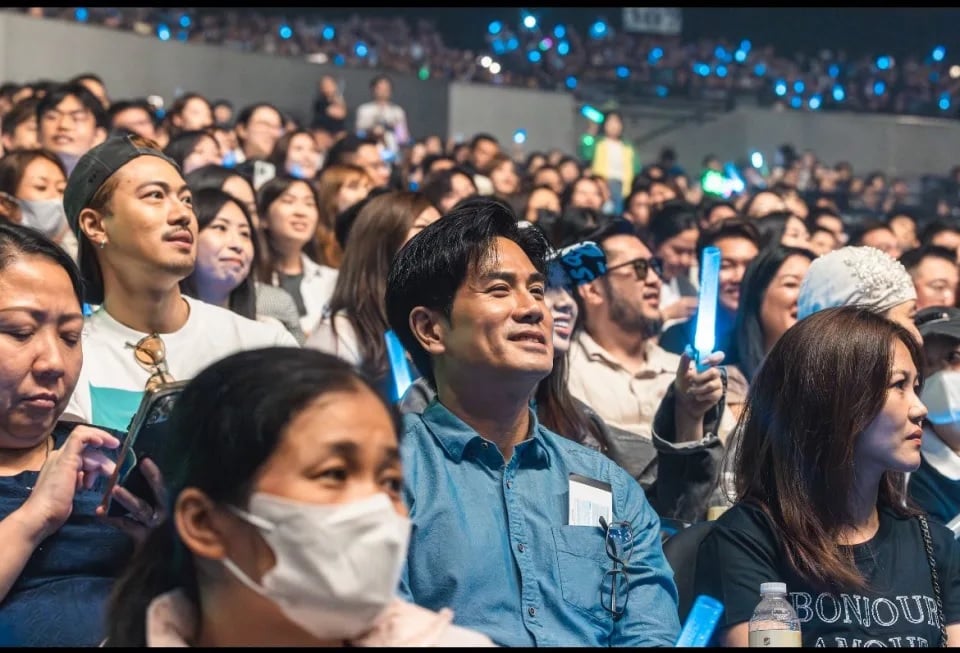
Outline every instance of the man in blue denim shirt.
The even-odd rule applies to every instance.
[[[487,198],[470,198],[415,237],[398,254],[391,269],[386,296],[389,322],[427,380],[437,388],[437,397],[421,415],[405,415],[401,449],[405,473],[404,491],[413,524],[407,567],[401,580],[401,595],[425,607],[454,609],[456,624],[472,627],[504,646],[673,646],[679,631],[676,587],[661,548],[659,521],[638,482],[604,456],[540,426],[529,404],[538,383],[553,369],[552,320],[544,302],[544,258],[548,244],[537,229],[518,229],[515,215],[505,205]],[[612,497],[612,523],[627,522],[617,530],[629,544],[617,549],[600,524],[570,525],[567,518],[572,473],[608,484]],[[617,584],[616,601],[611,598],[612,578]]]

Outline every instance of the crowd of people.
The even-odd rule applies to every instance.
[[[167,40],[215,44],[240,51],[312,58],[342,66],[375,68],[401,74],[454,81],[491,83],[572,92],[580,101],[596,101],[599,94],[624,103],[668,97],[714,100],[733,108],[740,97],[785,110],[837,110],[956,117],[960,104],[960,70],[944,47],[931,42],[928,52],[916,52],[900,61],[885,51],[856,56],[839,47],[811,54],[781,52],[769,44],[752,42],[747,34],[742,40],[710,39],[689,40],[678,36],[636,33],[604,25],[545,24],[525,27],[516,15],[474,27],[484,33],[486,48],[465,49],[439,30],[433,21],[353,15],[346,19],[325,19],[321,12],[264,13],[253,9],[220,10],[116,7],[21,8],[31,15],[98,24]]]
[[[517,159],[490,133],[455,144],[440,134],[411,134],[385,74],[371,80],[369,102],[348,108],[329,75],[319,80],[313,118],[302,125],[268,99],[240,108],[195,88],[159,115],[145,98],[116,98],[96,73],[65,79],[0,87],[0,536],[0,643],[23,646],[439,645],[444,646],[674,646],[693,594],[707,594],[725,605],[714,644],[743,646],[762,582],[787,582],[806,646],[960,646],[960,268],[959,167],[934,204],[919,203],[908,182],[784,146],[770,168],[744,168],[738,189],[714,181],[732,174],[708,153],[696,174],[680,167],[669,148],[655,161],[639,161],[614,110],[579,153],[556,148]],[[146,397],[176,388],[164,442],[136,461],[141,487],[112,483],[125,468],[119,455]],[[716,306],[700,307],[703,253],[719,252]],[[702,539],[686,558],[671,545],[693,534]],[[709,352],[698,347],[701,320],[714,328]]]

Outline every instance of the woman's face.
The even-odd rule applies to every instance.
[[[202,294],[207,294],[211,299],[225,297],[244,281],[249,274],[254,253],[253,234],[241,208],[233,201],[225,203],[211,222],[198,233],[198,253],[195,272],[198,288]],[[209,301],[207,297],[200,298]]]
[[[231,195],[243,203],[250,215],[255,228],[259,228],[259,217],[254,190],[250,184],[242,177],[238,175],[231,175],[223,184],[221,189],[225,192]]]
[[[180,128],[184,131],[189,131],[205,129],[213,125],[213,115],[209,104],[201,98],[192,98],[186,102],[180,116]]]
[[[538,219],[538,209],[544,209],[559,214],[561,207],[559,197],[552,190],[545,188],[538,188],[532,192],[527,203],[525,218],[528,222],[536,222]]]
[[[548,287],[544,297],[546,305],[553,318],[553,344],[555,357],[563,356],[570,348],[573,330],[578,314],[577,304],[568,290],[562,287]]]
[[[26,166],[23,176],[16,190],[16,197],[22,200],[32,201],[54,199],[62,199],[66,183],[66,179],[60,169],[55,164],[43,157],[37,157]]]
[[[810,261],[806,256],[794,255],[786,258],[767,288],[760,306],[760,320],[763,333],[765,350],[769,351],[784,333],[797,322],[797,302],[802,281],[810,266]]]
[[[783,199],[774,193],[770,192],[761,192],[755,198],[749,208],[746,217],[757,218],[776,211],[784,211],[788,209]]]
[[[290,139],[285,164],[286,170],[293,175],[303,179],[314,179],[317,174],[320,158],[320,154],[315,140],[310,134],[298,133]]]
[[[185,175],[205,165],[214,164],[219,165],[223,162],[219,144],[213,136],[199,138],[190,154],[185,157],[183,164],[183,174]]]
[[[784,232],[781,238],[781,244],[785,246],[801,248],[808,248],[810,245],[810,237],[809,232],[803,221],[795,216],[791,216],[786,222]]]
[[[285,191],[276,198],[268,208],[265,225],[269,232],[270,239],[276,244],[286,244],[301,247],[311,240],[315,235],[319,218],[319,213],[313,192],[307,182],[299,181],[290,184]]]
[[[366,198],[372,188],[372,183],[367,175],[356,175],[345,179],[337,192],[336,203],[337,214],[341,213],[358,202]]]
[[[666,240],[657,248],[656,253],[663,261],[663,279],[669,281],[677,277],[687,275],[692,267],[696,262],[696,244],[699,231],[693,227],[685,230]]]
[[[490,175],[490,179],[496,193],[502,196],[510,196],[517,192],[519,185],[519,177],[516,172],[515,163],[511,160],[505,160],[492,170]]]
[[[404,244],[427,227],[441,218],[441,215],[435,207],[429,206],[420,213],[414,221],[409,230],[406,238]]]
[[[592,209],[596,211],[601,211],[604,202],[600,187],[595,180],[585,177],[577,180],[571,194],[570,206],[580,208]]]
[[[928,412],[920,400],[917,370],[906,346],[898,340],[894,346],[894,358],[886,392],[886,400],[880,412],[857,439],[854,452],[856,468],[866,473],[872,472],[877,475],[885,471],[904,472],[916,471],[921,461],[921,422]]]
[[[0,270],[0,449],[20,449],[35,446],[48,435],[66,406],[77,382],[82,362],[81,335],[83,320],[81,308],[68,275],[62,267],[46,257],[37,255],[17,255]]]
[[[818,228],[810,238],[809,249],[817,255],[822,255],[833,251],[840,246],[835,236],[832,233]]]

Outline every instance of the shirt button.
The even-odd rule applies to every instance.
[[[506,484],[507,489],[512,488],[512,481],[507,481]]]
[[[518,551],[522,553],[525,551],[525,546],[523,543],[519,543],[517,549],[518,547]]]
[[[529,607],[528,610],[528,614],[532,617],[536,615],[536,608],[532,607]]]

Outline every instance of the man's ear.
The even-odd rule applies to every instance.
[[[585,306],[600,306],[606,302],[606,295],[599,287],[601,280],[597,279],[592,281],[578,285],[576,291],[583,302]]]
[[[78,218],[79,228],[95,247],[107,244],[108,238],[104,226],[104,220],[102,215],[98,212],[90,208],[86,208],[80,211]]]
[[[424,350],[431,355],[438,355],[445,352],[445,338],[447,330],[447,321],[438,311],[419,306],[412,309],[409,319],[409,325],[413,335]]]

